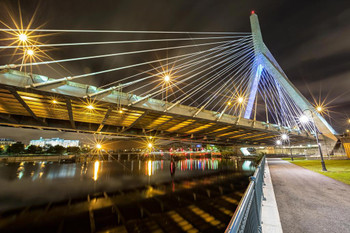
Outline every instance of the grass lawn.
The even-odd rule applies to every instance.
[[[325,160],[326,167],[328,171],[327,172],[323,172],[321,168],[321,164],[320,160],[306,160],[303,158],[295,158],[294,161],[291,161],[290,158],[284,158],[284,160],[286,160],[290,162],[305,168],[324,175],[334,179],[350,185],[350,160]]]

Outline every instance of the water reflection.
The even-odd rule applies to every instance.
[[[141,160],[127,161],[96,161],[89,163],[79,163],[63,164],[52,162],[42,162],[4,163],[0,163],[0,186],[8,188],[0,190],[0,200],[5,200],[8,206],[31,204],[38,202],[52,201],[73,196],[79,196],[99,192],[104,192],[128,189],[132,189],[161,183],[170,183],[170,190],[162,190],[166,192],[170,191],[174,192],[179,188],[179,184],[185,180],[195,178],[195,182],[188,182],[182,185],[184,188],[202,184],[209,182],[215,183],[221,177],[238,173],[247,176],[251,175],[254,170],[254,163],[250,161],[243,161],[219,159],[188,159],[179,161],[169,160],[158,160],[154,161],[150,160],[145,161]],[[150,189],[147,195],[155,195],[159,190],[154,190]],[[6,208],[1,206],[5,202],[0,202],[0,208]],[[212,176],[213,180],[207,179]]]
[[[95,161],[94,166],[94,173],[93,180],[96,181],[97,181],[98,177],[99,167],[100,167],[100,163],[97,159],[97,161]]]
[[[148,170],[148,176],[151,176],[153,174],[152,171],[152,161],[149,160],[148,163],[148,168],[147,166]],[[146,173],[147,175],[147,171],[146,169]]]
[[[176,161],[172,160],[122,161],[106,161],[102,163],[101,161],[97,160],[92,163],[82,163],[62,164],[51,162],[38,162],[40,163],[27,162],[3,164],[0,163],[0,179],[12,180],[14,174],[18,180],[29,178],[33,181],[40,179],[54,180],[57,179],[78,179],[80,180],[89,178],[96,182],[102,180],[108,179],[108,177],[113,177],[117,178],[121,175],[144,176],[152,177],[159,175],[167,175],[174,178],[175,172],[181,174],[188,174],[202,172],[209,172],[220,170],[226,170],[245,171],[250,172],[255,170],[254,163],[249,160],[244,161],[230,160],[225,160],[220,158],[218,159],[189,159]]]
[[[255,171],[255,167],[253,165],[252,161],[248,160],[244,161],[244,162],[242,166],[242,169],[245,171]]]

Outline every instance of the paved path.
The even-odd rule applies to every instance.
[[[350,185],[348,185],[322,175],[303,168],[280,159],[274,159],[270,158],[268,162],[280,216],[282,227],[284,233],[350,233]]]
[[[283,233],[281,224],[277,205],[274,192],[269,169],[268,163],[266,163],[265,166],[265,171],[264,180],[265,184],[263,187],[263,191],[265,199],[262,204],[262,233]]]

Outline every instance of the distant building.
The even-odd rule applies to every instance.
[[[16,143],[16,141],[12,139],[4,138],[0,138],[0,145],[5,145],[3,146],[11,145],[15,143]]]
[[[79,140],[66,140],[58,138],[44,139],[41,136],[39,140],[32,140],[30,141],[30,145],[41,146],[39,147],[54,146],[59,145],[65,147],[79,147]]]

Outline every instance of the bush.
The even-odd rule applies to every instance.
[[[54,154],[63,154],[66,150],[67,149],[62,146],[58,145],[57,145],[53,147],[51,146],[47,149],[47,153]]]
[[[67,152],[73,154],[77,154],[81,152],[80,148],[78,147],[68,147],[67,150]]]
[[[24,144],[20,142],[17,142],[13,144],[8,147],[7,152],[11,154],[16,154],[23,153],[25,151],[24,146]]]
[[[28,154],[32,154],[41,153],[42,152],[42,148],[40,146],[30,145],[26,150],[26,151]]]

